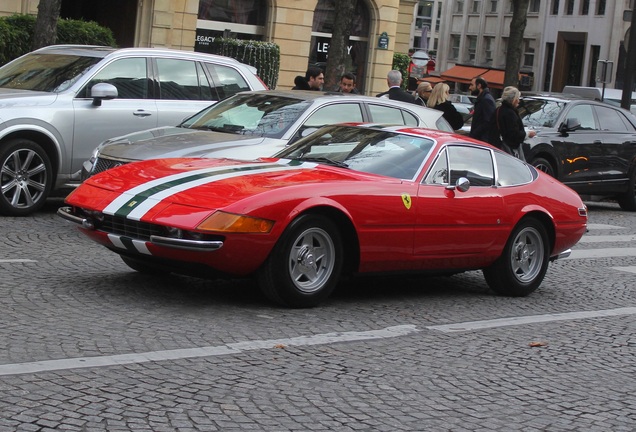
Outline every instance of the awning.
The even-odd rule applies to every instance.
[[[432,84],[432,85],[436,84],[440,82],[444,82],[447,80],[440,78],[442,77],[434,76],[426,76],[417,80],[418,84],[422,82],[428,82]]]
[[[488,84],[488,86],[494,88],[503,89],[504,75],[506,71],[500,70],[489,69],[486,73],[481,76],[484,78]]]
[[[450,81],[457,82],[465,84],[471,84],[472,79],[482,75],[489,71],[487,70],[489,69],[457,65],[452,67],[446,71],[440,74],[440,78],[446,81]]]

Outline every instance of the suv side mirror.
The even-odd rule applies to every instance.
[[[576,130],[580,128],[581,126],[579,120],[576,118],[568,118],[559,126],[558,130],[561,135],[566,136],[568,132],[571,132]]]
[[[108,100],[113,99],[118,97],[118,90],[114,85],[106,83],[99,83],[94,85],[91,89],[91,96],[93,99],[93,106],[101,106],[103,100]]]

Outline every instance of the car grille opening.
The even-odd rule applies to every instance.
[[[104,158],[97,158],[92,171],[92,175],[97,174],[107,170],[113,168],[127,164],[128,162]]]
[[[122,235],[135,239],[149,241],[152,235],[165,236],[166,232],[164,227],[144,222],[130,220],[123,217],[104,215],[104,218],[99,227],[100,230],[113,234]]]

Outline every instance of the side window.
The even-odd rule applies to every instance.
[[[396,108],[373,104],[369,104],[369,111],[371,115],[371,121],[376,122],[380,122],[384,124],[390,124],[403,125],[407,124],[402,114],[402,110]]]
[[[355,103],[343,103],[339,104],[335,104],[322,107],[308,117],[304,124],[304,127],[321,127],[325,125],[341,123],[342,122],[362,122],[363,120],[361,109],[359,104]]]
[[[425,185],[426,184],[448,185],[448,167],[447,154],[445,148],[439,155],[429,172],[426,176],[424,180]]]
[[[531,171],[525,164],[518,159],[510,155],[498,152],[495,152],[495,159],[498,170],[498,186],[512,186],[530,183],[533,178]]]
[[[231,67],[216,64],[206,63],[205,66],[212,78],[214,90],[218,93],[219,100],[221,100],[231,96],[239,92],[251,90],[249,86],[241,74],[235,69]]]
[[[158,71],[160,90],[160,99],[165,100],[203,100],[199,90],[199,79],[195,61],[172,59],[167,59],[159,58],[156,60]]]
[[[471,186],[485,186],[489,187],[494,185],[494,171],[492,158],[489,150],[474,147],[455,145],[448,147],[450,171],[450,183],[455,184],[460,177],[466,177],[470,182]]]
[[[90,90],[95,84],[102,83],[106,83],[114,85],[118,91],[118,99],[147,99],[149,96],[149,86],[150,82],[148,78],[145,58],[126,58],[117,60],[109,64],[100,71],[88,82],[86,86],[80,93],[83,97],[90,97]]]
[[[581,125],[581,130],[597,130],[596,124],[593,113],[591,105],[577,105],[571,109],[567,115],[568,118],[577,118]]]
[[[598,116],[600,128],[601,130],[615,132],[627,132],[628,130],[622,118],[621,119],[622,114],[618,111],[607,107],[596,106],[595,108]]]

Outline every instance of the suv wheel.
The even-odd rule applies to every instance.
[[[21,216],[29,214],[41,208],[45,203],[52,186],[52,168],[50,160],[41,146],[34,142],[26,139],[13,139],[0,147],[0,214],[12,216]]]

